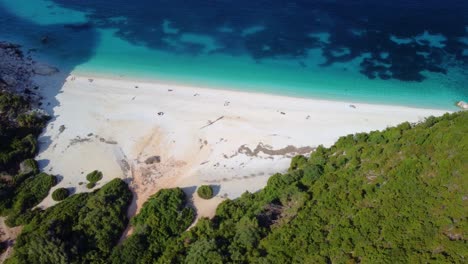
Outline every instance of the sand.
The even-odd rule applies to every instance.
[[[379,130],[405,121],[418,122],[431,115],[440,116],[446,111],[395,106],[307,99],[215,89],[208,89],[161,83],[70,75],[58,94],[45,95],[47,100],[56,100],[59,104],[52,109],[54,118],[48,125],[40,140],[40,153],[37,158],[42,169],[61,178],[60,183],[52,189],[63,187],[70,188],[75,192],[87,192],[85,175],[95,169],[101,170],[105,175],[97,187],[116,177],[125,179],[136,196],[128,215],[133,215],[150,196],[162,188],[182,187],[189,196],[197,209],[198,216],[212,217],[216,207],[223,199],[239,197],[245,191],[254,192],[265,186],[270,175],[287,170],[291,157],[298,154],[307,154],[319,145],[330,146],[341,136],[352,133]],[[206,201],[193,196],[198,185],[210,184],[215,187],[216,199]],[[54,201],[49,196],[39,205],[45,207],[53,205]],[[160,162],[146,163],[147,158],[160,157]]]
[[[14,227],[11,228],[7,226],[5,222],[6,218],[4,217],[0,217],[0,242],[6,242],[7,246],[6,250],[4,252],[0,254],[0,263],[4,263],[4,262],[13,252],[13,248],[12,246],[17,237],[21,232],[22,230],[22,226]]]

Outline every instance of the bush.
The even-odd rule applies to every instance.
[[[214,195],[212,187],[208,185],[203,185],[198,188],[197,193],[199,196],[200,197],[204,199],[211,199],[213,196]]]
[[[289,167],[288,171],[293,171],[297,169],[299,169],[307,165],[307,159],[306,157],[302,155],[298,155],[298,156],[293,157],[291,161],[290,167]]]
[[[37,174],[39,173],[39,169],[37,163],[34,159],[27,159],[20,163],[20,169],[19,173],[24,174],[32,173]]]
[[[183,263],[183,261],[153,261],[160,257],[167,248],[172,253],[174,245],[179,245],[175,239],[181,235],[193,222],[195,214],[193,209],[187,206],[186,194],[179,188],[173,189],[164,189],[151,196],[144,204],[139,214],[130,220],[136,232],[126,239],[123,244],[119,246],[115,249],[112,257],[112,261],[106,263],[124,264],[129,263]]]
[[[69,196],[69,192],[68,189],[64,188],[57,188],[52,194],[52,199],[56,201],[60,201],[63,200]]]
[[[113,248],[127,225],[126,213],[133,196],[124,181],[116,178],[95,192],[74,194],[56,205],[43,210],[38,210],[33,220],[28,222],[14,244],[14,251],[7,263],[109,263],[108,258]]]
[[[94,183],[96,182],[90,182],[85,186],[89,189],[90,189],[94,188],[96,184]]]
[[[90,183],[95,183],[102,179],[103,174],[102,173],[102,172],[96,170],[92,172],[87,175],[86,178]],[[93,186],[94,188],[94,185]]]
[[[20,213],[39,204],[48,194],[50,189],[54,186],[56,182],[56,178],[53,176],[45,173],[41,173],[27,179],[18,186],[15,191],[15,195],[12,199],[12,207],[13,211]]]

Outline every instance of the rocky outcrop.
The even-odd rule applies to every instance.
[[[468,103],[464,101],[458,101],[456,105],[462,109],[467,110],[468,108]]]
[[[23,52],[21,46],[18,45],[0,41],[0,92],[3,91],[22,95],[34,105],[40,106],[40,102],[41,96],[34,91],[38,88],[35,84],[32,77],[36,75],[41,75],[48,76],[60,72],[57,68],[41,63],[37,63],[32,59],[31,54],[35,50],[30,50]]]
[[[52,75],[59,72],[60,71],[56,68],[45,64],[40,63],[36,63],[33,67],[33,72],[36,74],[46,76]]]
[[[4,42],[0,42],[0,61],[3,63],[0,63],[0,85],[2,88],[11,92],[20,93],[27,89],[31,90],[33,86],[31,79],[34,73],[32,69],[33,63],[31,57],[25,57],[21,49],[21,46],[9,43]]]
[[[161,162],[161,160],[160,156],[154,156],[150,157],[145,160],[145,164],[150,165],[150,164],[159,163]]]

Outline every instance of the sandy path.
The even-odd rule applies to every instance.
[[[4,253],[0,255],[0,263],[2,263],[12,254],[13,250],[13,244],[17,237],[21,232],[22,228],[21,226],[19,227],[10,228],[6,226],[4,217],[0,217],[0,242],[6,242],[7,244],[7,248]]]

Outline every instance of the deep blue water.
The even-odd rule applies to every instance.
[[[0,0],[0,37],[16,38],[77,71],[150,78],[196,85],[242,89],[299,96],[310,96],[330,99],[387,103],[451,109],[456,100],[468,100],[468,1],[449,0],[445,1],[352,1],[348,0],[296,1],[275,0],[248,1],[208,0],[202,1],[162,0],[115,0],[111,1],[99,0]]]

